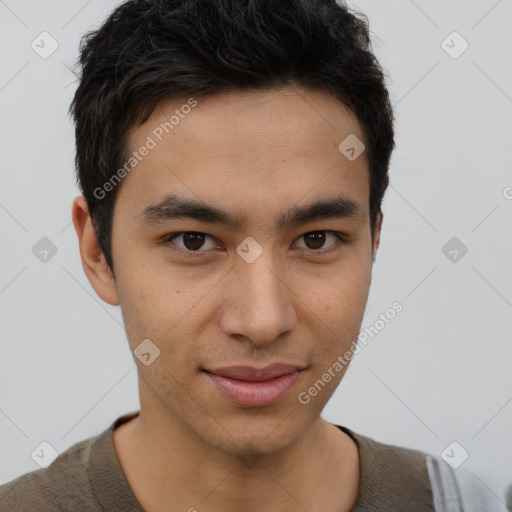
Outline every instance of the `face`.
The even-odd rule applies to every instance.
[[[232,453],[272,453],[300,438],[317,419],[347,368],[333,370],[336,360],[350,348],[359,331],[370,286],[372,257],[378,243],[378,232],[372,243],[369,213],[369,170],[365,151],[352,162],[337,148],[350,133],[363,140],[362,131],[354,115],[336,99],[324,93],[289,87],[277,90],[225,93],[189,102],[189,98],[161,102],[146,123],[129,132],[129,152],[151,147],[119,186],[113,217],[112,250],[116,279],[115,286],[132,352],[145,340],[146,366],[137,358],[142,413],[158,422],[174,422],[210,446]],[[331,368],[331,378],[305,400],[305,393]],[[180,202],[197,202],[203,209],[178,207]],[[329,208],[310,208],[314,203],[331,201]],[[161,126],[174,115],[172,130]],[[274,363],[286,366],[260,372]]]

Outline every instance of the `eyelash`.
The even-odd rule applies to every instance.
[[[340,245],[346,242],[345,236],[342,233],[331,230],[316,230],[314,231],[307,232],[299,236],[296,240],[307,235],[315,233],[333,233],[339,242],[327,249],[316,249],[318,250],[304,248],[308,251],[317,254],[326,254],[338,249]],[[203,232],[191,231],[185,231],[183,232],[176,232],[168,234],[163,237],[162,243],[167,244],[172,243],[172,239],[181,235],[192,233],[204,235],[213,239],[215,238]],[[188,250],[178,247],[170,249],[181,253],[187,257],[201,257],[203,253],[208,252],[199,250],[195,251]]]

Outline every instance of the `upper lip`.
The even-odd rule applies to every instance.
[[[209,373],[215,374],[219,376],[240,380],[251,381],[267,381],[284,375],[298,372],[303,370],[305,368],[297,365],[282,363],[275,363],[261,368],[257,368],[249,366],[234,366],[218,368],[217,369],[205,370]]]

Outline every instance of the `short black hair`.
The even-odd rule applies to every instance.
[[[203,97],[217,92],[275,88],[294,84],[332,94],[355,113],[363,132],[370,172],[370,221],[372,233],[389,180],[388,169],[394,145],[394,116],[382,68],[371,50],[368,18],[363,14],[351,11],[343,1],[328,0],[129,0],[118,6],[98,29],[87,33],[82,37],[77,65],[80,74],[79,83],[70,107],[75,125],[77,181],[86,200],[99,245],[115,279],[111,242],[114,201],[119,187],[115,187],[107,194],[97,192],[129,158],[126,141],[129,129],[146,121],[160,100],[186,96]]]

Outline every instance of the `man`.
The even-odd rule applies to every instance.
[[[86,36],[80,49],[81,79],[71,107],[76,125],[76,166],[83,195],[74,200],[72,214],[84,270],[97,295],[109,304],[120,306],[139,375],[140,411],[118,418],[104,433],[70,447],[47,468],[22,476],[0,488],[0,510],[163,511],[328,512],[488,510],[481,495],[469,495],[462,477],[441,460],[421,452],[383,444],[320,418],[321,412],[348,368],[364,313],[383,220],[381,204],[388,182],[388,165],[394,145],[393,116],[381,68],[369,50],[368,26],[344,5],[327,0],[280,2],[268,0],[131,0],[119,6],[98,30]]]

